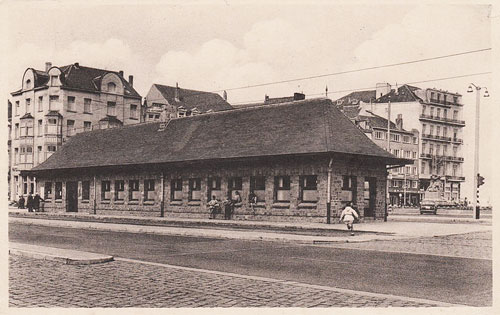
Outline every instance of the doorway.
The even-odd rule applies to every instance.
[[[78,212],[78,182],[74,181],[75,182],[67,182],[66,185],[66,208],[67,212]]]
[[[374,218],[375,216],[376,193],[376,178],[374,177],[366,177],[364,183],[364,206],[365,204],[364,213],[364,217],[370,217]]]

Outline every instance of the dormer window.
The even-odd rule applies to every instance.
[[[27,80],[26,81],[26,89],[31,89],[31,80],[29,79]]]
[[[107,88],[108,92],[110,92],[114,93],[116,90],[116,84],[112,82],[110,82],[107,84]]]
[[[58,75],[52,75],[50,78],[50,82],[51,86],[55,86],[58,85]]]

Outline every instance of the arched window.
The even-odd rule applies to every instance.
[[[108,92],[113,92],[113,94],[116,90],[116,84],[112,82],[110,82],[107,84],[107,88]]]
[[[31,80],[29,79],[27,80],[26,81],[26,89],[31,89]]]

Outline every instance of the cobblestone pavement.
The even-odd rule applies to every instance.
[[[83,266],[67,265],[58,262],[35,259],[21,256],[10,255],[10,307],[192,307],[401,307],[405,306],[416,307],[427,307],[439,305],[424,301],[380,295],[347,292],[339,290],[280,281],[270,281],[234,275],[225,275],[165,266],[151,265],[118,260],[110,263]]]
[[[372,250],[396,252],[403,252],[419,254],[423,254],[458,257],[484,259],[492,259],[492,231],[478,232],[445,236],[425,237],[386,241],[374,241],[355,243],[337,243],[330,245],[333,247]]]

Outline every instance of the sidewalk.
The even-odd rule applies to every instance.
[[[283,241],[303,243],[358,242],[364,242],[378,240],[391,240],[409,238],[442,236],[475,232],[490,231],[492,226],[476,222],[464,224],[460,223],[409,222],[401,221],[376,222],[360,223],[355,225],[356,236],[350,236],[343,224],[306,223],[223,220],[164,218],[157,217],[149,218],[126,216],[113,216],[80,214],[28,213],[16,209],[9,212],[9,222],[69,228],[92,229],[120,232],[145,233],[216,238],[227,238],[253,240]]]

